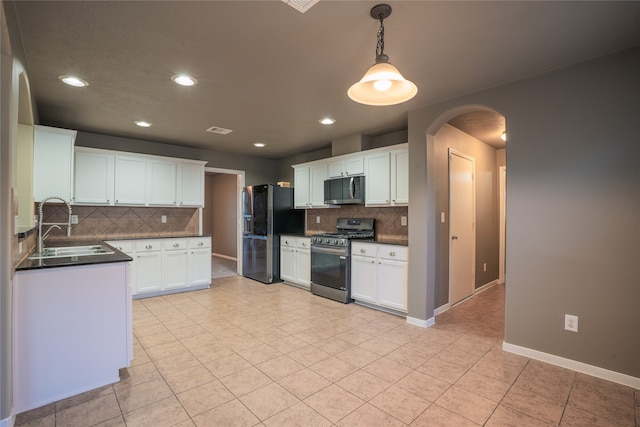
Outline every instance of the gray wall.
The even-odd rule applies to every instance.
[[[245,171],[245,181],[246,185],[262,184],[268,182],[273,182],[276,178],[275,170],[277,162],[273,160],[250,156],[246,156],[201,149],[191,148],[175,145],[142,140],[78,131],[75,145],[88,147],[146,154],[183,158],[207,161],[206,167]],[[47,125],[55,126],[55,124],[41,123]]]
[[[445,124],[435,135],[436,191],[436,213],[445,212],[445,223],[438,221],[436,234],[437,246],[436,270],[437,279],[435,292],[436,308],[449,302],[449,220],[450,216],[449,207],[449,167],[448,154],[450,148],[474,158],[475,163],[476,227],[476,260],[475,287],[477,288],[498,279],[499,232],[498,227],[498,191],[496,157],[496,150],[488,145],[449,125]],[[487,263],[487,272],[483,271],[483,263]]]
[[[452,116],[484,106],[494,109],[505,116],[508,126],[507,169],[507,252],[506,342],[640,378],[640,285],[640,222],[640,145],[638,141],[637,119],[640,106],[640,46],[610,56],[409,112],[410,188],[410,208],[409,316],[421,319],[432,318],[436,284],[435,249],[432,244],[436,229],[434,134]],[[565,313],[579,316],[579,334],[563,331]]]

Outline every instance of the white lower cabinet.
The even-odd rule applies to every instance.
[[[406,313],[407,309],[408,260],[408,250],[406,246],[357,242],[353,242],[352,246],[351,267],[351,297],[356,300]]]
[[[132,257],[135,265],[135,275],[133,291],[134,295],[153,292],[157,292],[163,290],[163,282],[162,278],[163,274],[162,240],[156,239],[151,240],[141,240],[135,242],[135,253]]]
[[[195,286],[210,285],[211,281],[211,238],[191,238],[188,242],[189,247],[188,260],[189,269],[188,282],[189,286]]]
[[[132,274],[132,292],[135,298],[139,298],[183,291],[207,288],[211,282],[211,237],[198,237],[196,238],[168,238],[132,240],[106,241],[110,245],[132,257],[133,261],[131,266]]]
[[[184,288],[188,286],[188,270],[189,272],[187,243],[186,239],[165,239],[163,243],[163,257],[162,262],[163,266],[163,289],[168,289]]]
[[[282,235],[280,238],[281,246],[280,261],[280,278],[286,282],[310,290],[310,238],[293,236]]]

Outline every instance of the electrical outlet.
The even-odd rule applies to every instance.
[[[320,216],[317,216],[316,219],[316,223],[318,223],[319,225],[320,221]]]
[[[167,217],[166,215],[162,215],[161,217],[161,221],[162,223],[166,223],[167,221]]]
[[[565,314],[565,330],[566,330],[574,332],[578,332],[578,316],[573,315]]]
[[[71,224],[78,224],[78,215],[71,215]]]
[[[403,226],[407,226],[407,217],[405,216],[401,216],[401,225]]]

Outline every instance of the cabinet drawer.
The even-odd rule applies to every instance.
[[[296,243],[296,247],[300,249],[310,249],[311,241],[310,243],[310,238],[297,238]]]
[[[380,259],[394,260],[403,261],[408,261],[408,247],[403,246],[387,245],[379,245],[379,250],[378,255]]]
[[[187,239],[164,239],[163,244],[163,249],[166,250],[171,250],[186,249],[187,247]]]
[[[353,242],[352,245],[352,252],[351,250],[352,255],[364,256],[369,257],[376,257],[378,252],[378,245],[369,243]]]
[[[295,247],[297,243],[296,242],[296,237],[285,235],[281,235],[280,239],[280,243],[282,247]]]
[[[188,246],[190,249],[205,248],[210,248],[211,246],[211,238],[193,238],[188,240]]]
[[[135,246],[133,241],[107,241],[106,243],[112,246],[118,250],[125,253],[129,254],[134,252],[134,248]]]
[[[137,240],[135,243],[135,248],[138,253],[144,252],[148,252],[159,251],[162,249],[162,245],[163,241],[160,239],[156,239],[152,240]]]

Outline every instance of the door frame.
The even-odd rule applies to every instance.
[[[505,267],[506,259],[506,166],[500,166],[498,171],[499,187],[499,274],[498,283],[503,285],[506,281],[506,271]]]
[[[451,156],[455,155],[471,162],[472,176],[471,190],[472,194],[472,261],[472,290],[471,297],[475,292],[476,264],[476,211],[475,158],[462,152],[450,147],[448,150],[448,192],[449,207],[448,236],[448,253],[449,257],[448,268],[448,279],[449,291],[448,300],[450,307],[467,299],[452,303],[452,283],[451,279],[452,263],[451,248],[452,244],[451,231],[451,219],[452,215],[451,208]]]
[[[211,167],[205,167],[205,173],[207,172],[227,174],[236,175],[236,207],[237,211],[236,226],[236,247],[237,245],[236,256],[237,274],[241,276],[243,269],[242,253],[243,239],[242,241],[243,234],[242,213],[243,209],[242,202],[242,191],[245,185],[245,171],[241,170],[235,170]],[[202,208],[199,209],[200,225],[200,232],[202,232]]]

